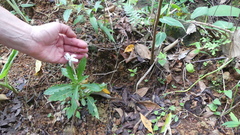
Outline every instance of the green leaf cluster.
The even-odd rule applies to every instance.
[[[60,101],[67,104],[67,106],[65,109],[67,117],[70,118],[74,115],[79,118],[81,114],[77,111],[80,106],[80,105],[85,106],[86,106],[86,104],[89,111],[89,113],[97,118],[99,118],[99,116],[97,108],[95,104],[95,101],[90,95],[95,92],[99,92],[104,88],[107,86],[105,84],[89,83],[84,83],[84,81],[89,77],[84,75],[83,75],[86,65],[86,58],[83,58],[79,63],[76,69],[72,68],[68,63],[66,67],[61,69],[62,74],[71,80],[71,83],[67,84],[63,84],[55,85],[47,89],[44,93],[46,95],[50,95],[49,100],[52,101]],[[67,103],[66,99],[67,99],[70,98],[70,99]]]

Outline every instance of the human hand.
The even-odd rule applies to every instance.
[[[82,40],[77,39],[75,34],[70,27],[64,24],[56,22],[51,22],[53,23],[50,23],[38,26],[33,26],[32,30],[31,35],[33,42],[32,41],[30,46],[29,44],[28,53],[29,55],[37,59],[45,62],[56,63],[66,63],[67,61],[64,57],[65,53],[74,54],[77,56],[74,58],[80,59],[88,56],[87,53],[88,52],[87,43]]]

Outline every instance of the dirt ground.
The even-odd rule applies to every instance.
[[[19,94],[15,94],[11,91],[4,88],[0,90],[1,94],[6,94],[9,100],[4,101],[0,101],[0,134],[5,135],[68,135],[72,134],[77,135],[126,135],[130,134],[143,135],[150,134],[141,121],[140,113],[150,120],[160,119],[155,123],[160,129],[153,132],[158,135],[163,124],[166,119],[166,115],[161,116],[161,114],[171,112],[175,115],[175,119],[171,123],[171,134],[176,135],[239,135],[240,131],[236,129],[227,128],[221,125],[226,121],[230,120],[228,115],[219,116],[214,114],[208,109],[207,105],[213,101],[216,97],[221,97],[221,105],[217,107],[221,113],[229,109],[230,100],[228,100],[226,96],[216,91],[223,88],[223,75],[227,74],[224,83],[227,90],[231,89],[239,82],[232,70],[232,66],[228,66],[221,71],[209,76],[204,79],[189,91],[184,93],[175,93],[164,96],[164,93],[171,92],[183,88],[187,88],[197,80],[200,75],[205,74],[214,70],[219,66],[219,62],[215,60],[209,61],[207,66],[203,66],[201,62],[197,62],[198,72],[190,73],[184,73],[183,67],[184,63],[183,60],[174,60],[170,61],[170,71],[166,72],[164,68],[157,64],[139,85],[139,88],[136,93],[135,87],[138,81],[147,71],[151,65],[148,61],[144,61],[135,59],[127,63],[123,61],[124,57],[122,52],[127,45],[131,44],[144,43],[138,39],[139,34],[133,33],[131,41],[112,43],[107,41],[103,35],[95,33],[90,24],[78,25],[73,26],[73,20],[70,20],[68,24],[76,31],[78,37],[89,43],[89,57],[87,61],[87,67],[85,74],[90,76],[88,81],[100,83],[104,82],[108,84],[108,88],[111,92],[111,98],[109,99],[96,95],[93,97],[97,100],[96,104],[99,110],[100,119],[96,119],[89,114],[87,108],[83,107],[80,111],[82,119],[68,120],[63,111],[64,106],[57,102],[49,102],[47,96],[42,93],[52,85],[70,82],[67,78],[61,75],[61,69],[65,65],[59,64],[42,63],[41,72],[35,76],[35,60],[29,56],[19,53],[12,66],[8,76],[9,82],[19,90]],[[63,10],[54,8],[55,4],[47,1],[34,1],[36,7],[25,9],[25,13],[34,20],[31,25],[38,25],[62,19]],[[4,63],[4,61],[12,50],[2,45],[0,45],[0,70]],[[240,107],[238,106],[231,111],[240,119]],[[193,49],[186,46],[182,46],[178,48],[181,55],[186,50]],[[202,55],[195,58],[195,61],[209,59],[208,55]],[[128,69],[133,69],[138,68],[137,74],[132,78]],[[236,97],[240,97],[240,91],[237,92]],[[197,40],[197,36],[188,38]],[[234,102],[235,105],[239,102],[240,98]],[[215,84],[211,84],[214,80]],[[140,94],[145,91],[145,94]]]

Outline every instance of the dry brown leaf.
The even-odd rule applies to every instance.
[[[153,102],[149,101],[141,101],[137,103],[144,105],[148,110],[160,109],[161,107],[157,104]]]
[[[168,85],[172,80],[172,75],[170,74],[166,76],[166,79]]]
[[[191,62],[191,61],[198,53],[197,54],[197,49],[193,49],[195,50],[190,51],[187,56],[186,56],[184,60],[187,62]]]
[[[4,94],[0,94],[0,101],[5,100],[9,100],[9,98],[6,98],[8,97]]]
[[[240,50],[240,30],[236,30],[232,36],[233,36],[232,42],[223,46],[223,52],[230,56],[231,58],[236,57],[240,58],[238,57],[240,57],[240,52],[239,54]]]
[[[143,124],[148,130],[150,132],[153,134],[152,124],[150,120],[148,120],[145,116],[140,113],[141,120]]]
[[[126,64],[127,63],[131,61],[132,60],[137,57],[137,56],[134,51],[132,51],[127,59],[125,59]]]
[[[114,111],[115,109],[118,113],[120,117],[123,117],[123,110],[120,108],[114,108]]]
[[[144,87],[139,89],[135,92],[140,96],[143,97],[147,92],[149,89],[149,87]]]
[[[135,48],[134,48],[136,52],[141,58],[146,59],[150,59],[151,57],[151,52],[150,52],[148,47],[144,45],[140,44],[135,45]]]
[[[202,92],[203,91],[206,89],[206,85],[202,82],[204,81],[199,81],[198,84],[199,82],[199,86]]]

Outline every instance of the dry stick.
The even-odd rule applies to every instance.
[[[151,51],[151,58],[150,62],[152,65],[154,58],[154,52],[155,48],[156,34],[157,31],[156,31],[159,20],[159,18],[161,13],[162,1],[164,0],[159,0],[158,9],[157,14],[155,18],[154,26],[153,31],[154,32],[153,35],[153,41]]]
[[[233,34],[233,32],[229,30],[227,30],[223,28],[217,26],[207,23],[200,22],[196,21],[190,21],[190,23],[192,23],[196,25],[198,24],[203,25],[204,25],[215,28],[222,30],[229,33]]]
[[[151,71],[157,60],[157,58],[155,58],[154,62],[152,64],[145,74],[140,78],[136,85],[136,92],[138,90],[138,86],[143,80],[150,71]]]
[[[200,78],[189,87],[189,88],[185,90],[181,90],[165,93],[167,94],[165,95],[174,93],[178,92],[180,93],[181,92],[187,92],[201,80],[207,76],[212,74],[222,69],[231,62],[232,62],[234,58],[231,58],[231,59],[217,69],[213,71],[206,74]]]
[[[180,39],[175,40],[173,43],[172,43],[164,48],[163,51],[164,52],[166,52],[176,46],[180,41]]]

